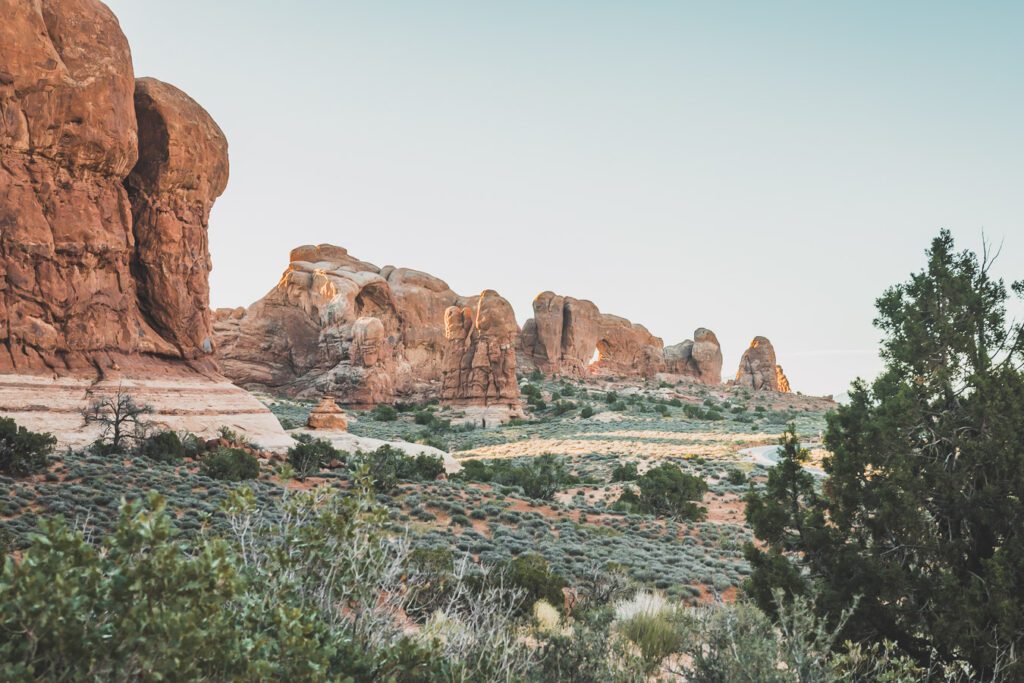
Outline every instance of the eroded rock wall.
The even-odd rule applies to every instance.
[[[442,365],[442,401],[450,405],[463,406],[481,406],[500,405],[519,410],[520,394],[516,376],[516,341],[519,331],[511,305],[494,290],[486,290],[478,297],[475,308],[467,306],[452,306],[445,311],[445,331],[446,341]]]
[[[215,337],[221,368],[235,383],[300,398],[332,395],[344,404],[364,406],[392,402],[397,398],[437,394],[446,339],[444,323],[445,311],[452,305],[468,305],[474,300],[455,294],[444,281],[425,273],[405,268],[381,267],[351,257],[345,249],[331,245],[302,246],[291,252],[290,263],[278,284],[268,294],[247,309],[221,309],[215,313]]]
[[[521,352],[527,363],[545,374],[581,378],[596,374],[613,375],[624,378],[649,378],[665,370],[665,363],[662,340],[652,334],[644,327],[617,316],[601,313],[593,302],[560,295],[547,291],[538,295],[533,302],[534,317],[524,324],[520,342]]]

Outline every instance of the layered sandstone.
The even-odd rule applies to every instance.
[[[347,405],[364,406],[393,402],[396,398],[436,393],[446,341],[444,322],[445,312],[451,305],[470,306],[472,299],[457,295],[440,279],[419,271],[388,266],[381,268],[350,256],[344,248],[324,244],[293,249],[288,267],[275,288],[247,309],[220,309],[215,314],[215,337],[221,369],[236,383],[304,399],[328,394]]]
[[[756,390],[764,390],[780,392],[790,392],[790,386],[788,381],[777,362],[776,353],[770,341],[762,336],[757,336],[752,341],[749,347],[742,356],[736,376],[735,385]]]
[[[595,374],[616,376],[626,378],[648,378],[666,370],[662,340],[652,334],[644,327],[617,316],[601,313],[593,302],[559,295],[547,291],[538,295],[533,302],[534,317],[524,324],[519,346],[526,363],[545,374],[580,378]]]
[[[333,398],[326,396],[313,408],[307,419],[307,427],[310,429],[319,429],[339,431],[347,431],[348,427],[348,422],[344,411],[338,406]]]
[[[140,401],[158,404],[166,397],[208,387],[208,397],[166,408],[168,424],[196,425],[237,415],[236,427],[267,431],[277,421],[250,396],[224,382],[213,363],[207,277],[210,267],[206,234],[210,208],[228,180],[227,144],[218,127],[199,105],[171,86],[149,79],[135,80],[128,43],[111,11],[98,0],[0,0],[0,221],[0,374],[4,374],[0,407],[5,413],[40,418],[34,421],[63,436],[70,423],[62,417],[50,420],[39,407],[85,405],[79,383],[114,382],[134,385]]]
[[[714,332],[705,328],[698,328],[694,333],[694,338],[665,348],[664,353],[667,373],[691,378],[708,385],[717,385],[721,383],[723,360],[720,344]]]
[[[478,297],[475,309],[467,306],[451,306],[445,312],[445,345],[442,368],[442,401],[447,404],[461,406],[483,406],[498,405],[514,410],[521,410],[519,389],[516,376],[516,340],[519,330],[511,304],[492,290],[486,290]]]

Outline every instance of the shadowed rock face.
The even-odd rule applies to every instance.
[[[111,11],[98,0],[0,0],[0,412],[30,428],[51,431],[67,444],[84,437],[80,413],[92,393],[111,393],[124,384],[140,403],[154,405],[153,423],[206,435],[227,424],[268,446],[287,444],[288,437],[264,406],[217,374],[212,355],[207,276],[210,268],[206,233],[211,205],[224,189],[228,175],[227,144],[219,128],[199,105],[171,86],[152,79],[135,80],[128,43]]]
[[[592,302],[543,292],[533,302],[534,317],[525,323],[520,341],[521,353],[526,364],[531,365],[547,375],[558,375],[578,378],[594,374],[614,375],[620,377],[651,377],[665,370],[662,339],[654,336],[643,326],[613,315],[602,314]]]
[[[145,357],[197,359],[211,352],[208,304],[206,229],[209,209],[227,182],[227,145],[215,124],[201,108],[178,90],[151,79],[142,79],[136,87],[128,44],[112,12],[97,0],[0,0],[0,265],[1,371],[66,373],[116,370],[150,361]]]
[[[742,356],[735,380],[736,385],[756,390],[766,390],[786,393],[790,391],[789,383],[777,361],[775,351],[770,341],[762,335],[754,338],[749,347]]]
[[[223,193],[228,181],[228,146],[224,134],[210,116],[190,97],[174,87],[151,78],[136,81],[135,104],[139,129],[139,160],[126,182],[132,210],[136,247],[132,270],[136,277],[140,303],[150,322],[163,338],[175,345],[182,357],[192,359],[212,352],[212,329],[210,316],[208,276],[212,266],[209,255],[207,234],[210,212],[215,199]]]
[[[486,406],[500,404],[518,410],[520,393],[516,377],[516,339],[519,331],[511,305],[493,290],[485,290],[478,298],[475,310],[464,306],[450,306],[445,313],[445,328],[446,342],[443,362],[442,401],[453,405]]]
[[[437,394],[445,345],[445,312],[452,305],[475,305],[475,299],[458,296],[441,280],[422,272],[389,266],[381,268],[354,258],[343,248],[331,245],[303,246],[292,251],[290,265],[274,289],[247,309],[222,309],[215,313],[216,347],[223,372],[240,385],[307,399],[327,394],[350,406],[393,402],[398,397]]]

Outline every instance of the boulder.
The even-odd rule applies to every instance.
[[[333,398],[325,396],[311,412],[307,420],[307,427],[311,429],[322,429],[336,431],[347,431],[348,427],[348,422],[344,411],[338,406]]]
[[[735,381],[736,385],[757,391],[762,390],[781,392],[790,392],[789,383],[777,361],[775,351],[770,341],[762,336],[757,336],[752,341],[749,347],[744,353],[740,362]]]

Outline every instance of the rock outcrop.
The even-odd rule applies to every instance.
[[[140,401],[167,405],[168,424],[189,422],[200,425],[204,414],[215,420],[240,415],[235,427],[271,430],[272,415],[253,398],[227,384],[217,373],[212,355],[207,276],[210,268],[206,232],[210,208],[228,180],[227,144],[221,131],[201,107],[175,88],[151,79],[135,80],[128,42],[110,10],[97,0],[0,0],[0,219],[0,374],[5,375],[0,391],[0,410],[18,415],[35,406],[70,405],[81,399],[78,382],[134,382]],[[198,399],[175,407],[163,399],[183,392]],[[47,427],[47,409],[34,409],[40,426]],[[205,383],[210,389],[208,398],[189,392]]]
[[[330,245],[303,246],[292,251],[288,268],[277,285],[265,296],[247,309],[219,309],[215,314],[215,339],[221,368],[227,376],[242,386],[262,389],[299,398],[332,396],[344,404],[363,407],[437,392],[445,343],[445,311],[451,306],[470,306],[474,300],[455,294],[444,281],[419,271],[388,266],[383,269],[350,256],[346,249]]]
[[[602,314],[592,302],[558,295],[547,291],[538,295],[533,303],[534,316],[524,324],[519,344],[525,366],[534,367],[545,374],[580,378],[592,375],[612,375],[623,378],[649,378],[665,370],[662,339],[654,336],[644,327],[617,316]]]
[[[764,390],[780,392],[789,392],[790,388],[788,380],[777,363],[776,354],[771,342],[763,336],[757,336],[752,341],[749,347],[742,356],[736,376],[735,385],[756,390]]]
[[[318,405],[313,408],[307,419],[307,427],[311,429],[319,429],[337,431],[347,431],[348,427],[348,422],[344,411],[338,406],[333,398],[325,396]]]
[[[137,79],[134,98],[139,130],[139,160],[125,182],[131,204],[136,246],[132,267],[136,279],[141,306],[159,334],[174,345],[183,358],[193,359],[212,353],[212,330],[209,303],[208,277],[212,266],[208,250],[207,233],[211,208],[226,187],[228,178],[228,145],[224,134],[206,111],[187,95],[174,87],[151,78]]]
[[[694,338],[665,348],[664,353],[667,374],[689,377],[708,385],[720,385],[723,361],[720,344],[714,332],[705,328],[698,328],[694,333]]]
[[[453,405],[482,405],[501,404],[511,407],[519,407],[520,394],[516,376],[516,339],[519,331],[511,304],[492,290],[484,290],[477,299],[476,308],[461,306],[450,306],[445,313],[445,332],[446,340],[442,368],[442,402]]]

